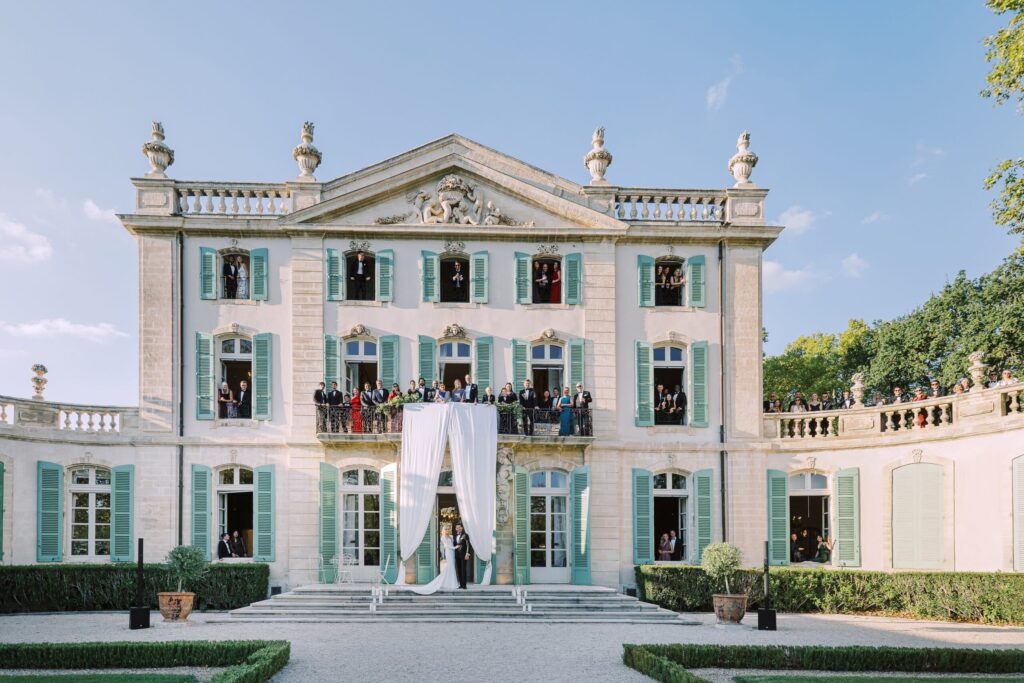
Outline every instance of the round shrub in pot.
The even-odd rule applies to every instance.
[[[158,593],[159,609],[165,621],[180,622],[186,621],[193,608],[195,597],[195,591],[200,585],[208,569],[208,562],[204,554],[200,549],[188,546],[178,546],[169,552],[165,561],[170,582],[177,585],[177,591]]]

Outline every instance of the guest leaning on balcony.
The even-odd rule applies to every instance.
[[[343,394],[338,389],[338,385],[336,381],[332,381],[330,390],[326,396],[327,409],[329,417],[329,427],[330,431],[336,433],[340,431],[343,414],[342,406],[344,398]]]
[[[882,406],[886,404],[884,397],[882,396],[880,392],[875,392],[873,398],[872,405],[877,406]]]
[[[918,427],[924,427],[927,423],[927,409],[921,409],[916,412],[915,420]],[[911,401],[915,402],[927,400],[928,397],[921,386],[917,386],[914,390],[914,395]]]
[[[392,399],[401,397],[402,393],[400,389],[398,382],[393,383],[390,391],[387,396],[387,401],[391,401]]]
[[[1019,382],[1017,378],[1013,376],[1012,370],[1007,369],[1002,370],[1002,376],[1000,380],[997,385],[999,387],[1006,387],[1015,385]]]
[[[819,397],[819,393],[812,393],[811,400],[808,402],[807,407],[808,411],[820,411],[824,409],[823,404]]]
[[[842,398],[837,407],[837,408],[842,409],[848,409],[852,408],[854,404],[854,400],[851,396],[849,390],[844,390],[842,393]]]
[[[928,394],[929,398],[936,398],[944,396],[945,392],[940,385],[939,381],[936,379],[932,379],[930,382],[930,388]]]
[[[495,396],[491,387],[485,387],[484,395],[481,402],[485,404],[494,404],[496,400],[496,396]]]
[[[894,386],[892,391],[893,395],[889,402],[889,403],[894,404],[902,403],[908,401],[908,397],[904,394],[902,388],[898,386]]]
[[[961,395],[965,393],[965,390],[963,386],[959,381],[953,386],[953,395]]]
[[[777,398],[776,392],[771,392],[766,400],[763,401],[763,412],[767,413],[772,412],[771,410]]]
[[[808,408],[802,397],[798,391],[794,401],[790,404],[789,411],[791,413],[796,413],[807,412]]]

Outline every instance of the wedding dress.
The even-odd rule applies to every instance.
[[[249,296],[248,291],[248,275],[246,266],[242,265],[238,267],[237,284],[237,292],[236,297],[239,299],[248,299]]]
[[[441,535],[440,540],[444,556],[439,574],[430,583],[423,585],[407,585],[402,587],[421,595],[430,595],[440,590],[451,591],[458,589],[459,585],[454,562],[455,556],[453,538],[449,535]]]

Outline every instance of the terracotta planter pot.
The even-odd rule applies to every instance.
[[[190,592],[159,592],[158,597],[159,609],[165,621],[176,622],[181,622],[186,621],[193,608],[195,594]]]
[[[714,610],[718,623],[723,624],[731,624],[735,625],[740,624],[746,611],[747,595],[737,595],[713,594],[713,604]]]

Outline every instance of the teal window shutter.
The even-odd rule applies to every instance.
[[[338,336],[332,335],[325,335],[324,340],[324,369],[326,389],[330,390],[331,382],[340,382],[340,341]]]
[[[253,417],[258,420],[272,420],[272,387],[273,383],[272,362],[272,333],[261,333],[253,336]]]
[[[439,263],[437,254],[429,251],[421,251],[422,265],[422,300],[425,302],[437,302],[439,299]]]
[[[701,562],[703,550],[713,541],[713,476],[711,468],[695,472],[692,477],[695,499],[695,513],[696,543],[693,557],[695,565]]]
[[[570,474],[571,526],[572,567],[571,572],[571,582],[576,585],[591,585],[591,560],[592,552],[590,528],[590,466],[584,466],[573,470]]]
[[[62,535],[63,529],[64,471],[62,466],[54,463],[37,461],[37,562],[58,562],[62,561],[63,545]]]
[[[482,398],[484,389],[489,386],[494,388],[493,361],[494,357],[492,337],[482,337],[475,340],[476,363],[475,374],[477,383],[480,390],[479,394]]]
[[[216,406],[215,402],[216,388],[216,378],[214,368],[214,343],[213,336],[207,333],[197,332],[195,336],[196,351],[195,356],[196,420],[214,420],[216,416]]]
[[[320,504],[319,537],[320,570],[319,581],[323,583],[333,583],[336,578],[336,568],[333,563],[337,555],[338,547],[338,474],[337,468],[324,462],[320,462]]]
[[[399,335],[386,335],[379,338],[380,372],[380,377],[384,385],[386,392],[390,392],[392,383],[400,383]]]
[[[654,548],[655,544],[653,523],[653,474],[648,470],[633,467],[632,471],[633,513],[633,537],[634,545],[633,560],[634,564],[648,564],[654,562]]]
[[[0,561],[3,561],[4,553],[3,535],[4,509],[4,493],[5,467],[3,462],[0,462]]]
[[[860,567],[859,500],[859,467],[840,470],[835,476],[836,504],[836,528],[833,558],[837,566]]]
[[[200,299],[205,300],[213,300],[217,299],[219,273],[217,268],[218,258],[216,249],[205,247],[200,247],[200,270],[199,281]]]
[[[653,257],[642,255],[638,255],[637,260],[638,284],[638,302],[640,307],[653,307],[655,304],[654,287],[654,274],[655,262]]]
[[[586,388],[585,377],[585,339],[571,339],[568,344],[569,360],[569,383],[571,392],[575,392],[575,387],[577,383],[582,383]]]
[[[513,381],[513,388],[517,391],[523,388],[523,381],[529,378],[528,355],[528,343],[520,339],[511,339],[512,357]]]
[[[944,563],[944,512],[943,469],[941,465],[929,463],[917,463],[896,468],[892,474],[892,545],[893,569],[929,569],[942,568]]]
[[[513,487],[514,509],[513,543],[514,585],[526,585],[530,583],[530,524],[529,477],[528,470],[521,466],[513,466]]]
[[[111,533],[112,540],[111,551],[111,561],[116,562],[132,562],[134,558],[133,517],[134,497],[134,465],[123,465],[112,468]]]
[[[653,391],[654,393],[652,354],[651,346],[648,342],[635,341],[635,370],[636,374],[635,409],[635,425],[640,427],[653,426],[654,420]]]
[[[705,308],[705,294],[706,286],[705,257],[701,255],[689,257],[688,266],[687,286],[689,294],[689,305],[693,307]]]
[[[340,252],[336,249],[326,249],[325,267],[326,275],[325,281],[326,297],[328,301],[340,301],[345,299],[344,261]]]
[[[385,249],[376,252],[375,286],[376,301],[389,302],[393,301],[394,257],[394,251],[391,249]]]
[[[785,472],[778,470],[767,470],[767,532],[769,544],[769,562],[773,565],[789,565],[789,516],[788,477]]]
[[[566,304],[580,304],[582,297],[582,253],[575,252],[565,255],[565,265],[563,273],[563,289]]]
[[[436,568],[437,552],[435,547],[437,534],[436,513],[431,515],[430,522],[422,540],[415,552],[416,576],[416,584],[426,584],[433,580],[437,573]]]
[[[420,376],[424,378],[428,388],[434,379],[438,379],[438,375],[436,365],[436,339],[421,334],[418,338],[418,349],[419,371]]]
[[[265,248],[253,249],[250,254],[251,276],[251,285],[252,299],[259,301],[268,301],[268,271],[269,267],[268,256],[268,249]]]
[[[252,554],[254,561],[273,562],[275,557],[275,465],[266,465],[254,468],[254,504],[253,517],[254,521]]]
[[[530,266],[531,257],[527,254],[519,252],[515,252],[514,256],[515,260],[515,303],[520,304],[528,304],[532,302],[532,286]]]
[[[706,341],[700,341],[692,344],[691,351],[691,376],[692,388],[691,392],[690,425],[696,427],[708,427],[708,345]]]
[[[193,464],[191,468],[192,500],[191,534],[190,545],[201,550],[206,558],[210,560],[211,548],[211,495],[212,473],[210,468],[206,466]]]
[[[381,487],[381,516],[380,520],[381,546],[380,566],[384,574],[384,580],[393,584],[397,579],[398,568],[397,511],[396,497],[397,491],[397,464],[392,463],[383,467],[381,471],[380,483]]]
[[[474,252],[471,256],[471,301],[474,303],[487,303],[489,298],[489,255],[487,251]]]
[[[1013,493],[1013,545],[1014,571],[1024,572],[1024,454],[1014,459],[1012,467]]]

